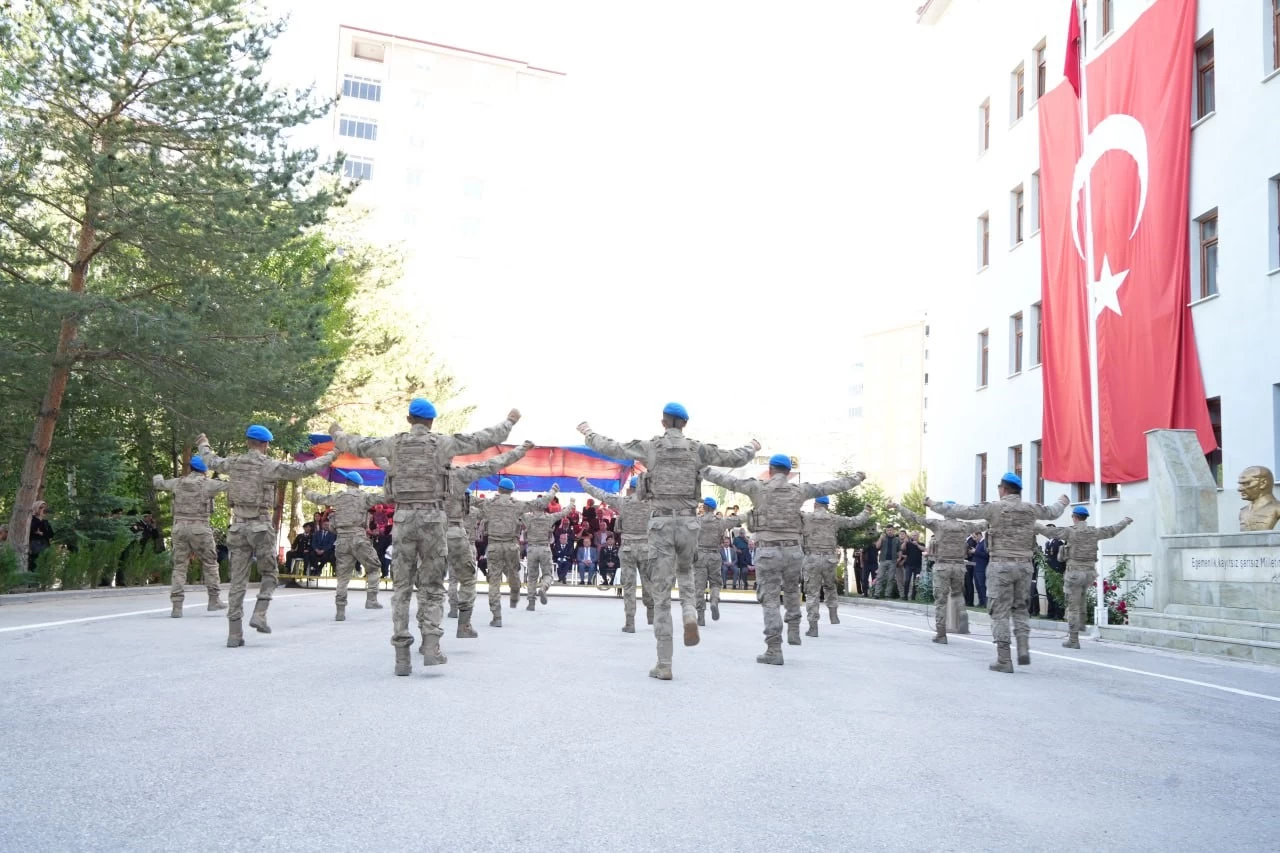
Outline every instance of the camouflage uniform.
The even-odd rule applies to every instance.
[[[189,562],[193,553],[197,556],[209,597],[207,609],[211,611],[225,609],[220,600],[220,580],[215,541],[209,521],[214,496],[229,489],[228,480],[209,480],[203,472],[194,470],[180,478],[165,479],[158,475],[153,477],[153,487],[157,490],[173,492],[173,525],[171,538],[173,557],[173,564],[170,599],[173,607],[172,616],[180,618],[182,609]]]
[[[491,613],[491,627],[502,627],[501,584],[505,573],[510,589],[510,605],[513,609],[519,601],[521,584],[520,575],[520,548],[518,540],[519,525],[527,512],[544,512],[551,499],[547,496],[529,501],[517,501],[508,494],[501,494],[475,503],[471,507],[485,523],[489,538],[486,552],[488,563],[487,577],[489,606]]]
[[[623,444],[590,431],[585,441],[592,449],[613,457],[642,461],[646,468],[646,492],[649,515],[647,551],[656,614],[655,626],[658,660],[650,676],[670,680],[673,645],[670,609],[670,593],[673,583],[679,578],[685,646],[697,645],[699,639],[692,590],[692,565],[695,557],[699,524],[693,513],[701,499],[700,470],[707,464],[734,468],[748,464],[756,450],[752,444],[735,450],[726,450],[685,437],[681,429],[670,427],[661,435],[649,440],[634,440]]]
[[[1064,543],[1060,558],[1065,560],[1064,589],[1069,636],[1063,647],[1079,649],[1078,635],[1086,629],[1086,599],[1088,590],[1097,580],[1098,541],[1113,538],[1130,524],[1131,520],[1125,519],[1116,524],[1103,527],[1092,527],[1082,520],[1073,520],[1073,526],[1064,528],[1036,524],[1037,533],[1048,538],[1060,540]]]
[[[588,483],[582,486],[587,493],[610,506],[619,513],[616,529],[622,536],[619,552],[620,562],[620,581],[623,592],[624,610],[624,621],[623,632],[635,633],[634,624],[636,609],[636,584],[639,577],[648,625],[654,623],[654,600],[648,560],[648,529],[650,517],[648,506],[639,491],[623,496],[611,495]]]
[[[898,506],[898,511],[906,521],[924,526],[934,534],[930,546],[935,558],[933,570],[933,588],[935,603],[935,642],[946,644],[946,625],[947,611],[951,597],[963,597],[967,545],[966,540],[971,533],[987,529],[986,521],[968,522],[952,519],[935,519],[919,516],[906,507]]]
[[[408,652],[414,639],[409,629],[409,607],[415,583],[418,589],[418,620],[423,639],[424,666],[448,662],[440,650],[444,609],[444,574],[448,555],[445,502],[450,486],[448,472],[453,456],[480,452],[505,440],[515,424],[510,419],[475,433],[447,435],[433,432],[423,423],[412,423],[410,431],[383,438],[368,438],[347,434],[339,428],[330,428],[337,449],[366,458],[386,457],[393,482],[391,489],[396,505],[393,521],[392,599],[393,633],[391,641],[397,652],[397,674],[409,674]]]
[[[335,508],[331,520],[336,535],[335,556],[337,583],[335,621],[344,621],[347,601],[347,588],[357,563],[364,568],[366,581],[366,609],[382,609],[377,601],[378,585],[381,575],[381,563],[366,531],[368,512],[373,506],[388,501],[386,494],[381,492],[364,492],[354,483],[333,495],[307,491],[306,498],[317,505]]]
[[[782,620],[780,613],[779,594],[785,599],[789,645],[800,645],[800,584],[804,561],[802,546],[802,506],[806,500],[849,490],[860,484],[863,478],[857,475],[815,484],[792,483],[786,474],[775,474],[767,481],[736,478],[709,470],[703,470],[705,479],[732,491],[748,495],[754,504],[749,525],[757,540],[757,588],[763,611],[767,652],[757,657],[757,662],[780,665],[784,662],[781,650]]]
[[[526,581],[528,586],[528,610],[535,610],[535,598],[540,598],[542,604],[547,604],[547,593],[555,576],[555,569],[550,546],[551,530],[558,521],[570,513],[571,508],[565,508],[556,513],[548,513],[544,511],[529,511],[524,514],[524,523],[526,531],[527,557]]]
[[[724,532],[739,525],[741,521],[737,518],[716,518],[713,513],[704,513],[699,519],[698,551],[694,569],[694,587],[698,626],[705,626],[705,613],[707,602],[704,592],[710,585],[710,602],[713,620],[719,620],[719,607],[723,578],[720,555],[721,539]]]
[[[476,638],[471,622],[475,600],[477,566],[473,533],[473,526],[469,524],[471,503],[467,488],[477,480],[493,475],[527,455],[528,449],[522,445],[508,451],[469,465],[450,469],[450,482],[445,504],[447,520],[448,576],[448,599],[450,616],[457,616],[459,620],[456,633],[457,638]]]
[[[226,458],[218,457],[208,444],[201,444],[197,450],[209,470],[229,475],[228,500],[233,514],[228,539],[230,554],[229,634],[228,648],[244,645],[241,623],[251,559],[255,557],[261,579],[259,591],[250,625],[262,633],[271,633],[265,616],[278,580],[277,555],[277,532],[272,519],[275,501],[275,483],[282,480],[295,481],[326,468],[338,454],[331,452],[302,464],[272,459],[255,449]]]
[[[1019,664],[1030,665],[1028,614],[1033,551],[1036,546],[1036,519],[1051,520],[1061,515],[1068,503],[1062,499],[1047,506],[1022,501],[1020,494],[1009,494],[996,501],[973,506],[966,506],[931,503],[929,507],[945,517],[974,520],[985,519],[990,527],[987,541],[991,559],[987,571],[987,590],[993,637],[998,656],[992,670],[1013,672],[1009,656],[1011,616],[1018,650]]]
[[[848,517],[831,513],[824,505],[816,504],[813,511],[802,513],[802,547],[804,554],[803,570],[805,581],[806,607],[809,626],[806,636],[818,637],[820,594],[825,590],[831,624],[839,624],[838,611],[838,593],[835,573],[840,556],[837,538],[839,530],[865,526],[871,519],[871,512],[865,509],[858,516]]]

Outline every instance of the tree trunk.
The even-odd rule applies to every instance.
[[[43,487],[48,457],[75,355],[74,351],[79,325],[79,311],[73,311],[62,319],[49,382],[40,406],[27,452],[10,520],[10,541],[18,556],[20,565],[25,565],[29,551],[30,527],[34,506]],[[75,264],[71,266],[68,277],[68,291],[79,296],[84,293],[86,276],[96,232],[92,224],[94,212],[87,204],[79,235]]]

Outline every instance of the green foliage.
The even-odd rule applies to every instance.
[[[19,565],[18,555],[7,543],[0,543],[0,593],[6,593],[18,586],[22,580],[20,576],[24,573]]]
[[[933,575],[931,571],[922,571],[916,580],[915,589],[915,596],[914,600],[920,603],[933,603],[935,599],[933,587]]]
[[[927,510],[925,503],[927,496],[927,473],[922,471],[914,481],[909,489],[902,497],[901,504],[923,518],[926,514]],[[923,526],[912,525],[908,528],[923,532]]]
[[[881,486],[872,480],[867,480],[854,490],[834,496],[833,511],[841,516],[854,516],[859,514],[865,509],[870,509],[872,520],[866,525],[858,528],[841,530],[838,534],[838,542],[841,548],[861,548],[874,543],[884,528],[889,525],[902,526],[901,515],[889,508],[890,499]]]
[[[37,556],[35,563],[35,579],[38,590],[52,590],[62,573],[68,554],[65,546],[55,545],[46,549]]]
[[[1121,581],[1125,580],[1130,568],[1130,561],[1128,555],[1118,557],[1116,564],[1103,580],[1104,598],[1108,612],[1108,624],[1127,624],[1130,612],[1145,590],[1154,581],[1150,575],[1129,583],[1127,591],[1122,594],[1120,590]],[[1088,619],[1091,624],[1097,600],[1096,593],[1096,585],[1091,585],[1087,598]]]
[[[121,567],[126,586],[139,586],[151,583],[160,583],[171,570],[170,552],[157,552],[147,543],[133,543],[125,550]]]
[[[1051,600],[1059,612],[1063,612],[1065,607],[1064,574],[1050,569],[1048,565],[1048,560],[1043,551],[1038,548],[1033,553],[1033,560],[1037,569],[1038,576],[1043,578],[1047,597]]]

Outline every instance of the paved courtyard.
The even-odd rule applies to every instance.
[[[1280,850],[1280,670],[1088,642],[1078,654],[1060,648],[1060,635],[1033,635],[1034,665],[1010,677],[986,670],[993,653],[985,632],[934,646],[923,614],[865,606],[842,608],[846,618],[800,648],[785,646],[786,667],[756,665],[763,644],[758,606],[728,603],[694,650],[677,645],[673,683],[647,678],[655,650],[650,632],[624,635],[618,599],[555,596],[548,608],[506,610],[502,630],[479,621],[477,640],[444,639],[449,664],[393,678],[389,610],[364,611],[357,591],[346,623],[332,622],[332,591],[281,590],[271,610],[272,635],[247,631],[245,648],[226,649],[224,613],[206,613],[201,592],[190,593],[187,618],[169,620],[166,596],[150,592],[4,602],[0,609],[0,712],[6,725],[0,769],[0,850],[213,850],[884,851]]]

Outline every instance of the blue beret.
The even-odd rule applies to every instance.
[[[1089,517],[1090,513],[1086,506],[1081,505],[1074,508],[1072,512],[1073,515],[1078,517],[1085,518]]]
[[[343,475],[349,482],[359,486],[363,485],[364,481],[362,475],[355,471],[343,471]]]
[[[246,431],[246,438],[264,442],[270,442],[274,439],[272,433],[264,426],[255,424],[248,427]]]
[[[689,420],[689,415],[687,410],[682,404],[675,402],[670,402],[663,407],[663,414],[685,420]]]
[[[416,398],[411,401],[409,409],[409,416],[427,419],[435,419],[437,416],[437,410],[431,402],[423,398]]]
[[[501,489],[511,491],[515,491],[515,483],[509,478],[504,477],[499,480],[498,487]]]
[[[769,460],[769,466],[783,468],[790,471],[792,467],[791,458],[784,454],[779,453],[771,456]]]
[[[197,454],[193,454],[190,461],[190,466],[192,470],[203,472],[207,472],[207,467],[202,458]]]
[[[829,496],[820,496],[815,499],[815,503],[823,505],[829,505],[830,501]]]
[[[1011,485],[1019,489],[1023,486],[1021,478],[1016,473],[1008,472],[1001,477],[1001,482]]]
[[[713,497],[708,496],[703,498],[703,504],[707,507],[711,509],[715,509],[718,505],[716,499]]]

